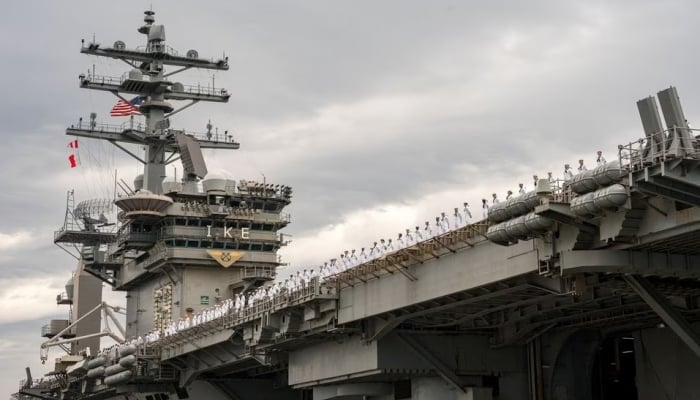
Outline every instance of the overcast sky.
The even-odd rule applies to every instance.
[[[294,187],[293,222],[286,230],[294,242],[281,253],[291,266],[315,266],[341,252],[389,237],[469,200],[477,216],[480,199],[496,192],[502,197],[520,181],[531,187],[533,174],[560,176],[565,162],[574,164],[580,157],[592,166],[596,149],[615,159],[617,145],[643,136],[635,102],[671,85],[677,86],[689,121],[699,125],[698,50],[700,3],[688,1],[392,1],[346,1],[182,2],[169,9],[165,0],[152,1],[158,22],[166,25],[168,44],[181,52],[194,48],[204,57],[229,56],[230,72],[194,72],[182,77],[183,83],[223,86],[233,95],[229,104],[197,105],[173,120],[173,127],[203,132],[208,119],[221,131],[228,130],[242,146],[238,151],[207,153],[209,170],[238,179],[261,179]],[[2,163],[6,170],[0,174],[0,310],[0,396],[14,392],[26,366],[31,366],[36,377],[48,371],[39,364],[40,327],[52,318],[65,318],[67,310],[54,303],[75,262],[52,243],[53,232],[64,222],[66,191],[75,188],[76,200],[111,196],[113,168],[129,183],[138,172],[136,163],[105,143],[80,140],[81,167],[68,169],[65,127],[94,111],[101,122],[120,123],[125,120],[107,117],[114,98],[107,93],[79,90],[77,75],[94,67],[97,74],[118,76],[127,70],[124,63],[79,55],[81,37],[108,45],[120,38],[131,48],[145,43],[138,32],[146,2],[133,0],[112,2],[7,1],[0,16],[2,63]],[[109,301],[120,302],[123,294],[105,291]]]

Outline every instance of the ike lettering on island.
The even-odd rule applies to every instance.
[[[223,237],[225,238],[229,238],[233,239],[233,237],[232,233],[233,227],[228,227],[224,224],[223,231]],[[250,238],[249,233],[249,228],[241,228],[240,231],[240,235],[237,237],[240,239],[248,239]],[[212,227],[211,225],[207,225],[207,237],[211,239],[212,235],[211,231]]]

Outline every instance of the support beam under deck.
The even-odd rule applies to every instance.
[[[700,336],[671,304],[667,300],[664,296],[657,291],[646,279],[638,275],[625,275],[624,279],[632,288],[661,318],[679,337],[697,356],[700,356]]]

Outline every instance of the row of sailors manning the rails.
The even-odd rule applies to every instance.
[[[248,294],[239,294],[234,297],[190,317],[181,318],[177,321],[172,321],[162,330],[154,330],[142,338],[140,337],[132,341],[138,344],[153,342],[165,337],[173,335],[181,331],[212,321],[230,313],[238,314],[263,302],[272,300],[281,295],[292,293],[306,288],[315,279],[319,278],[321,282],[329,280],[334,276],[349,269],[387,254],[413,245],[417,243],[462,227],[470,223],[473,218],[467,202],[465,202],[462,211],[455,207],[452,219],[443,212],[440,217],[436,217],[434,227],[427,220],[423,229],[416,225],[413,234],[410,229],[406,229],[405,234],[399,233],[396,241],[381,239],[379,243],[375,242],[369,250],[362,248],[359,254],[354,250],[341,253],[339,259],[334,258],[320,266],[318,274],[314,269],[300,271],[281,282],[258,288]],[[565,163],[564,182],[572,179],[574,175],[569,165]],[[597,166],[604,165],[606,161],[601,151],[597,151]],[[487,219],[489,207],[487,201],[483,199],[483,217]],[[578,173],[588,171],[583,160],[579,160]],[[526,192],[524,186],[521,182],[518,187],[520,196]],[[549,171],[548,179],[551,184],[557,182]],[[491,204],[497,204],[499,201],[495,193]],[[509,190],[506,199],[510,198],[513,193]],[[535,174],[533,183],[537,184],[538,178]]]
[[[162,338],[171,336],[177,333],[212,321],[231,314],[240,315],[256,306],[282,296],[297,292],[311,286],[312,281],[319,278],[323,281],[329,279],[316,273],[312,270],[299,271],[282,282],[278,282],[272,285],[260,287],[246,294],[240,293],[231,298],[223,300],[222,302],[193,315],[181,318],[177,321],[172,321],[162,329],[154,329],[143,337],[139,337],[130,341],[130,343],[141,344],[154,342]]]
[[[435,223],[433,227],[427,220],[423,229],[416,225],[414,232],[407,228],[405,234],[399,233],[396,241],[382,239],[367,250],[363,247],[359,253],[354,250],[341,253],[339,258],[334,258],[320,266],[318,273],[314,269],[299,271],[283,281],[277,282],[269,286],[264,286],[246,294],[238,294],[232,299],[227,299],[216,305],[192,316],[183,317],[176,321],[171,321],[163,330],[157,329],[153,330],[144,337],[139,337],[130,342],[137,344],[150,343],[196,326],[201,325],[229,314],[238,315],[262,303],[271,301],[281,296],[297,292],[310,286],[312,281],[319,279],[321,283],[333,280],[334,276],[347,270],[380,257],[386,254],[412,246],[419,242],[424,241],[462,227],[470,223],[473,217],[468,205],[465,201],[463,211],[455,207],[453,217],[449,218],[443,211],[440,216],[435,218]]]
[[[464,208],[462,212],[455,208],[453,222],[443,212],[441,217],[436,217],[434,229],[427,220],[424,229],[416,226],[413,234],[408,228],[405,235],[400,232],[396,241],[382,239],[374,244],[368,251],[363,247],[359,254],[354,250],[341,253],[339,259],[334,258],[319,267],[319,273],[314,269],[299,271],[283,281],[277,282],[269,286],[263,286],[247,294],[238,294],[232,299],[227,299],[216,305],[192,316],[181,318],[177,321],[172,321],[162,330],[156,329],[147,334],[144,338],[140,337],[131,341],[137,344],[150,343],[188,329],[211,321],[232,313],[239,314],[263,302],[271,301],[279,296],[297,292],[308,287],[316,279],[325,282],[331,280],[336,275],[349,269],[387,254],[413,245],[417,243],[462,227],[469,223],[472,218],[468,203],[464,203]]]
[[[299,271],[283,281],[277,282],[269,286],[264,286],[246,294],[238,294],[232,299],[227,299],[214,306],[194,315],[181,318],[177,321],[171,321],[163,330],[155,329],[143,337],[138,337],[130,342],[137,344],[150,343],[196,326],[204,324],[230,314],[238,315],[262,303],[271,301],[279,297],[300,291],[310,286],[312,281],[319,279],[321,283],[332,280],[334,276],[349,269],[387,254],[413,245],[417,243],[462,227],[469,223],[472,218],[468,203],[464,203],[464,208],[462,213],[456,207],[452,224],[445,213],[436,218],[434,229],[427,220],[425,226],[422,230],[417,225],[413,234],[408,228],[404,237],[400,232],[396,241],[381,239],[379,243],[375,242],[369,250],[362,248],[359,254],[354,250],[341,253],[339,259],[333,259],[320,266],[318,274],[314,269]]]
[[[409,229],[405,229],[405,234],[399,233],[395,242],[390,238],[386,240],[382,238],[379,242],[374,242],[373,246],[367,251],[363,247],[358,255],[354,249],[350,252],[346,251],[340,254],[340,259],[334,258],[320,266],[319,275],[322,280],[356,266],[380,257],[388,253],[412,246],[417,243],[462,227],[470,223],[473,217],[469,207],[469,202],[464,202],[462,211],[455,207],[451,218],[444,213],[437,217],[433,226],[427,220],[422,230],[418,225],[413,232]],[[572,179],[574,175],[569,164],[564,165],[564,182]],[[490,207],[486,199],[482,199],[482,218],[487,219]],[[600,150],[597,153],[596,162],[598,166],[608,163]],[[578,173],[588,171],[583,159],[579,159]],[[526,189],[523,183],[519,183],[519,195],[526,194]],[[550,171],[548,172],[548,181],[553,184],[557,182]],[[491,204],[498,204],[499,200],[494,192]],[[512,191],[508,190],[506,200],[510,199],[513,195]],[[535,188],[538,181],[538,176],[533,174]]]
[[[564,165],[563,180],[565,182],[571,180],[575,175],[569,163]],[[482,216],[485,220],[488,217],[490,206],[487,199],[482,199]],[[597,150],[596,165],[599,166],[606,164],[607,162],[601,150]],[[588,171],[583,159],[579,159],[579,164],[577,168],[577,173]],[[552,172],[548,172],[547,180],[548,180],[550,184],[557,184],[557,180],[553,177]],[[498,204],[500,201],[496,193],[492,193],[491,205]],[[523,183],[519,183],[518,195],[525,194],[526,191],[524,187]],[[506,194],[505,200],[509,200],[513,195],[512,191],[508,190]],[[533,175],[534,187],[536,187],[539,179],[537,175]]]

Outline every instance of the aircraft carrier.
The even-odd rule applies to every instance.
[[[99,123],[94,114],[65,129],[69,136],[110,142],[144,165],[132,186],[123,181],[115,199],[75,201],[74,191],[67,194],[66,218],[53,240],[79,258],[77,270],[55,302],[67,306],[66,319],[52,320],[42,328],[41,358],[54,366],[51,373],[35,378],[28,368],[14,398],[69,399],[490,399],[700,399],[700,338],[697,331],[700,312],[700,144],[685,118],[677,90],[672,86],[637,102],[641,121],[640,139],[621,141],[615,159],[562,180],[538,179],[533,190],[492,205],[484,218],[469,219],[468,210],[455,210],[455,219],[442,219],[358,253],[345,253],[328,264],[304,270],[285,280],[276,279],[277,251],[287,243],[281,231],[291,220],[283,211],[293,198],[291,186],[263,181],[233,180],[208,173],[201,149],[235,150],[240,147],[227,132],[220,134],[209,125],[205,133],[171,127],[172,116],[200,102],[228,102],[230,94],[223,88],[184,85],[172,78],[191,69],[228,70],[228,59],[204,59],[194,50],[181,53],[166,45],[164,25],[156,24],[154,11],[147,11],[138,31],[146,36],[146,46],[130,48],[117,39],[111,46],[84,40],[80,53],[124,61],[130,69],[121,77],[98,76],[94,71],[79,76],[80,88],[109,92],[144,116],[118,126]],[[126,295],[126,310],[102,301],[102,284]],[[184,169],[180,180],[165,180],[167,165],[179,161]]]

